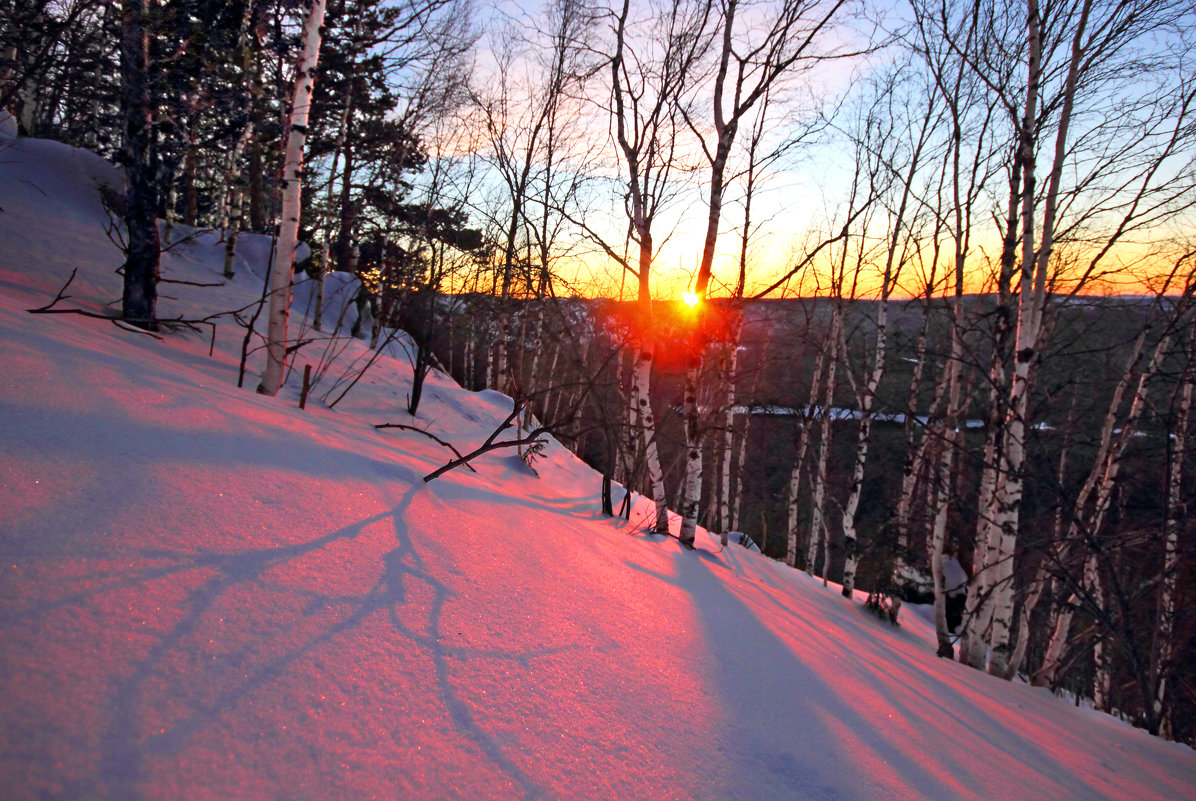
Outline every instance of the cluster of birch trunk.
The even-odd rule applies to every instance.
[[[912,402],[903,421],[907,450],[899,489],[888,498],[898,541],[894,586],[913,568],[933,581],[940,654],[1008,679],[1019,672],[1055,688],[1080,664],[1086,679],[1071,688],[1158,731],[1168,727],[1168,687],[1174,686],[1176,601],[1190,404],[1193,253],[1182,232],[1195,196],[1191,84],[1182,44],[1191,20],[1183,3],[1011,2],[910,4],[891,22],[895,45],[856,45],[840,24],[849,12],[839,3],[674,4],[645,18],[624,2],[604,16],[610,54],[602,94],[618,178],[606,177],[623,198],[625,236],[613,242],[583,219],[585,235],[633,280],[636,313],[630,330],[625,449],[645,465],[637,485],[658,502],[655,531],[668,531],[667,498],[677,499],[680,541],[692,547],[699,518],[723,533],[735,527],[746,418],[735,413],[746,384],[738,333],[710,342],[694,324],[680,404],[685,448],[680,472],[662,469],[652,383],[662,322],[653,295],[662,210],[676,200],[678,180],[696,180],[707,226],[690,287],[703,303],[698,314],[727,316],[719,330],[739,333],[749,298],[790,290],[827,297],[831,310],[802,409],[790,480],[786,561],[837,580],[852,598],[864,545],[858,523],[867,477],[886,467],[871,460],[880,391],[891,364],[889,314],[895,295],[922,296],[948,321],[946,343],[918,339],[910,397],[934,396],[922,409]],[[1055,536],[1024,536],[1027,460],[1061,309],[1088,292],[1114,292],[1129,281],[1155,300],[1131,331],[1094,446],[1080,466],[1070,448],[1060,448],[1061,471],[1081,479],[1057,501]],[[825,78],[831,64],[853,58],[871,65],[829,124],[852,149],[849,186],[824,227],[808,235],[781,275],[747,276],[753,189],[758,170],[818,125],[785,124],[783,140],[769,139],[770,117],[792,115],[794,85]],[[1161,547],[1146,553],[1147,588],[1127,597],[1122,526],[1110,523],[1122,465],[1147,418],[1166,429],[1165,510],[1157,525]],[[948,631],[943,556],[946,548],[970,555],[963,630]],[[723,275],[712,293],[715,255],[734,236],[743,240],[738,279]],[[830,486],[832,444],[845,428],[853,429],[844,486]],[[846,329],[852,309],[865,299],[875,313],[864,336]],[[1143,638],[1141,610],[1157,604],[1158,629]],[[964,428],[973,419],[982,419],[983,443],[971,448]],[[834,412],[845,391],[850,400],[847,426]],[[925,547],[914,548],[913,518],[925,527]],[[723,219],[729,194],[737,200],[734,225]],[[962,476],[975,476],[975,492],[960,492]],[[830,576],[832,550],[842,559],[841,574]]]
[[[941,654],[1007,679],[1019,673],[1038,684],[1068,688],[1157,732],[1169,728],[1178,663],[1177,607],[1189,455],[1193,250],[1182,232],[1194,199],[1192,91],[1182,43],[1191,23],[1184,3],[1114,3],[1095,0],[926,3],[914,0],[888,21],[893,39],[883,49],[845,33],[850,10],[838,3],[676,3],[647,13],[624,1],[598,15],[602,57],[574,70],[569,98],[586,97],[608,117],[608,142],[586,141],[586,156],[608,165],[598,185],[622,200],[619,238],[567,201],[529,201],[516,176],[550,185],[532,142],[557,128],[542,114],[523,128],[522,173],[506,170],[511,212],[505,251],[509,271],[518,218],[532,208],[573,225],[576,239],[600,250],[629,280],[620,380],[626,402],[616,476],[655,500],[657,514],[644,525],[693,547],[698,522],[721,534],[741,527],[745,457],[759,372],[741,338],[754,298],[789,293],[821,297],[830,312],[818,335],[806,397],[786,399],[799,417],[788,481],[784,560],[839,583],[853,598],[864,552],[877,550],[877,517],[897,535],[890,570],[861,589],[899,592],[912,575],[929,578]],[[1107,406],[1082,418],[1092,434],[1049,451],[1059,462],[1050,533],[1042,534],[1044,502],[1026,508],[1027,491],[1042,497],[1049,489],[1026,486],[1043,404],[1075,403],[1049,382],[1064,348],[1060,322],[1086,293],[1115,293],[1132,282],[1139,310],[1107,357],[1119,362],[1100,398]],[[756,276],[750,256],[759,223],[752,218],[756,183],[807,140],[822,137],[849,151],[846,186],[823,226],[810,226],[786,267]],[[655,295],[671,207],[700,197],[706,226],[689,287],[701,301],[687,336]],[[1166,498],[1153,519],[1113,509],[1130,493],[1121,473],[1138,437],[1169,443],[1153,464]],[[800,117],[796,96],[846,60],[862,72],[830,116]],[[912,353],[894,353],[889,315],[912,295],[926,306]],[[877,416],[900,411],[904,453],[900,472],[874,459]],[[687,353],[679,397],[661,397],[659,355],[665,333]],[[966,558],[967,585],[948,588],[943,566],[946,553]],[[885,484],[883,513],[861,507],[879,472],[901,477]],[[901,406],[888,377],[898,359],[914,362]],[[966,592],[962,628],[947,628],[946,594]],[[660,413],[680,415],[680,441],[664,438]],[[582,33],[554,40],[556,57],[571,42],[594,46]],[[497,339],[522,343],[503,322]],[[561,3],[557,22],[581,11]],[[1155,612],[1155,631],[1141,622]]]

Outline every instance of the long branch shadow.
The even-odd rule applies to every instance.
[[[210,568],[216,573],[187,594],[184,604],[186,614],[165,633],[143,658],[134,663],[128,676],[118,681],[109,697],[107,723],[103,736],[98,778],[110,797],[134,801],[141,798],[144,756],[149,753],[175,752],[180,750],[188,735],[232,706],[249,692],[281,674],[285,666],[303,654],[295,653],[261,667],[244,682],[221,694],[215,703],[202,706],[168,730],[164,728],[154,739],[143,744],[139,735],[137,703],[143,694],[145,685],[165,658],[187,637],[199,629],[205,615],[229,589],[239,584],[256,582],[270,568],[320,549],[339,540],[356,538],[371,524],[389,517],[391,513],[381,513],[364,519],[304,543],[232,553],[175,554],[176,562],[171,566],[136,572],[116,585],[109,584],[89,594],[76,594],[73,599],[82,604],[92,594],[137,586],[146,581],[199,568]],[[354,615],[327,632],[325,639],[355,624]]]
[[[509,660],[527,669],[533,660],[572,650],[609,650],[609,646],[571,645],[519,650],[454,646],[446,642],[441,624],[445,607],[455,596],[455,591],[429,570],[407,527],[407,514],[412,503],[425,486],[411,486],[394,507],[304,543],[235,553],[176,555],[175,572],[203,568],[214,573],[189,592],[181,605],[185,612],[113,686],[105,707],[106,720],[101,736],[103,747],[91,796],[136,801],[144,797],[147,758],[182,754],[196,735],[236,707],[255,692],[283,678],[292,665],[328,642],[362,625],[379,611],[384,613],[393,633],[420,648],[429,659],[436,675],[437,692],[457,733],[516,785],[527,799],[547,798],[552,794],[514,761],[499,742],[488,733],[450,678],[452,659],[488,658]],[[350,605],[350,611],[292,648],[271,657],[230,681],[206,703],[191,698],[186,712],[148,736],[138,708],[154,678],[161,679],[164,663],[175,651],[187,649],[186,639],[202,631],[207,617],[230,590],[248,585],[262,590],[271,587],[265,575],[270,569],[343,540],[357,538],[372,524],[391,519],[395,544],[381,555],[381,576],[365,591],[356,595],[336,595],[291,587],[286,590],[306,597],[310,606]],[[418,626],[404,622],[397,611],[409,598],[414,582],[431,589],[432,597]],[[149,574],[142,572],[131,576],[124,585],[133,588]],[[175,681],[205,682],[202,672]],[[169,575],[170,567],[152,571],[154,577]]]
[[[1011,764],[1023,765],[1038,771],[1040,788],[1050,788],[1049,794],[1070,797],[1095,797],[1094,783],[1062,770],[1047,744],[1034,742],[1024,731],[1025,720],[1014,714],[1012,719],[1021,723],[1017,729],[1011,726],[1011,717],[997,700],[989,695],[984,686],[997,680],[953,662],[933,659],[934,664],[945,669],[942,680],[933,685],[925,681],[926,665],[906,650],[886,645],[887,640],[902,640],[915,649],[923,649],[927,659],[932,650],[904,629],[894,629],[852,604],[858,615],[843,615],[836,624],[857,658],[886,666],[886,670],[873,672],[873,680],[884,687],[885,703],[893,708],[896,718],[916,723],[919,729],[928,731],[951,726],[1007,757]],[[935,760],[945,766],[951,776],[964,776],[975,769],[976,755],[961,749],[935,753]],[[809,628],[791,606],[786,606],[776,594],[767,591],[759,596],[770,612],[805,628]],[[1076,751],[1089,752],[1092,744],[1076,741]],[[1077,736],[1061,727],[1053,737]],[[823,639],[824,646],[845,647],[844,643]],[[1056,738],[1049,745],[1059,745]],[[764,583],[775,588],[781,585]]]
[[[427,650],[431,655],[440,696],[458,733],[476,746],[486,758],[522,790],[524,798],[531,800],[551,797],[551,791],[538,783],[506,753],[503,747],[479,722],[464,699],[454,688],[450,678],[450,658],[470,658],[480,656],[514,661],[525,669],[530,667],[531,660],[576,650],[608,651],[615,645],[597,646],[567,645],[523,651],[465,648],[445,645],[441,621],[445,605],[454,595],[454,591],[430,573],[409,532],[406,523],[406,511],[421,486],[405,494],[393,517],[395,530],[396,548],[386,555],[386,572],[382,579],[392,596],[401,594],[406,581],[416,578],[432,588],[434,595],[427,614],[427,634],[413,631],[398,618],[394,606],[390,606],[390,620],[395,629]]]
[[[704,631],[706,679],[713,684],[725,718],[718,734],[717,752],[726,759],[724,793],[742,792],[751,787],[761,797],[837,798],[843,793],[845,781],[872,787],[885,777],[869,775],[869,770],[880,762],[891,775],[902,777],[921,798],[957,798],[958,790],[951,778],[937,774],[922,758],[895,742],[891,732],[876,728],[883,714],[864,715],[842,695],[843,687],[821,675],[760,621],[759,616],[728,588],[724,578],[714,574],[710,566],[722,560],[705,552],[678,551],[675,555],[675,575],[669,576],[638,568],[691,593]],[[826,743],[828,729],[852,742]],[[849,764],[843,764],[843,754],[859,753]]]
[[[1020,718],[1006,716],[996,700],[984,698],[981,689],[955,683],[943,683],[937,696],[928,695],[921,684],[910,686],[901,675],[916,675],[925,668],[875,642],[882,632],[866,631],[872,621],[861,613],[858,626],[842,624],[847,642],[820,642],[818,658],[807,660],[760,621],[759,613],[731,590],[724,577],[714,573],[724,558],[704,551],[675,553],[675,572],[669,576],[628,562],[631,567],[692,593],[704,629],[706,678],[713,683],[725,717],[717,748],[719,754],[732,756],[723,792],[768,797],[835,798],[873,795],[884,777],[876,774],[876,767],[904,782],[911,797],[936,798],[978,797],[993,788],[991,772],[1003,764],[1030,771],[1041,797],[1106,798],[1101,778],[1066,769],[1050,751],[1051,743],[1036,742],[1015,726]],[[956,747],[937,754],[926,746],[943,741],[940,734],[921,742],[916,732],[937,731],[946,724],[961,737]],[[824,651],[829,648],[851,653],[851,659],[877,663],[875,667],[843,668],[841,675],[828,675],[845,656]],[[800,630],[809,626],[791,609],[768,606],[769,614],[777,614],[780,623]],[[996,751],[999,760],[968,750],[972,746]],[[863,681],[857,698],[851,695],[855,673]]]
[[[96,476],[86,490],[94,495],[125,497],[128,503],[152,503],[157,499],[146,496],[142,482],[153,469],[177,464],[178,454],[187,454],[188,464],[258,472],[272,469],[323,480],[354,479],[375,482],[380,479],[400,481],[410,485],[419,481],[419,471],[393,461],[362,454],[349,449],[330,449],[325,443],[280,432],[255,434],[253,448],[246,448],[246,435],[233,432],[195,432],[142,420],[131,422],[121,415],[103,413],[92,408],[67,416],[54,415],[51,424],[41,408],[0,400],[0,417],[12,430],[37,432],[37,452],[45,459],[58,464],[91,468]],[[90,542],[87,537],[103,529],[105,521],[89,503],[86,527],[46,527],[37,520],[11,527],[0,540],[0,555],[6,562],[39,557],[64,557],[103,556],[111,546],[106,537]],[[96,455],[136,453],[138,458],[118,461],[123,469],[114,470]],[[88,498],[64,501],[67,509],[83,506]],[[211,490],[211,501],[215,502],[216,492]]]

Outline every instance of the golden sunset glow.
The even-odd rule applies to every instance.
[[[689,308],[695,308],[700,301],[700,297],[695,293],[689,290],[687,290],[682,293],[682,300]]]

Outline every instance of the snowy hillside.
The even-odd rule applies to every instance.
[[[318,399],[366,348],[349,342],[301,412],[294,379],[276,399],[254,394],[262,354],[252,356],[246,389],[236,388],[242,329],[226,316],[207,327],[154,338],[89,316],[27,313],[50,302],[75,267],[80,273],[58,307],[110,312],[120,293],[120,253],[107,237],[96,185],[119,177],[94,157],[50,142],[0,142],[0,737],[0,796],[9,799],[892,799],[1191,799],[1196,785],[1196,753],[1024,685],[1009,684],[934,657],[933,632],[916,614],[891,629],[813,579],[737,547],[723,551],[708,537],[694,553],[599,515],[600,477],[553,443],[532,474],[511,452],[493,452],[426,485],[420,478],[453,456],[428,436],[374,424],[414,424],[465,451],[482,442],[511,407],[503,395],[464,391],[442,376],[432,376],[417,420],[402,412],[410,375],[400,351],[380,361],[333,411]],[[196,319],[247,305],[258,296],[266,242],[247,236],[236,280],[220,284],[221,251],[211,234],[166,253],[163,284],[160,316]],[[646,519],[649,504],[637,504],[632,523]]]

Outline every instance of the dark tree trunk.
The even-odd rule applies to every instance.
[[[149,93],[149,38],[145,22],[147,8],[153,0],[124,0],[122,11],[121,52],[122,78],[121,106],[124,129],[123,157],[128,183],[124,216],[127,238],[122,305],[122,319],[141,328],[156,330],[156,289],[159,278],[160,245],[156,221],[157,189],[153,176],[152,153],[152,114]]]
[[[192,227],[196,227],[198,218],[198,202],[196,180],[197,169],[196,138],[193,128],[188,137],[187,149],[184,161],[184,207],[183,224]],[[198,125],[193,120],[192,125]]]
[[[254,115],[255,125],[249,148],[249,168],[248,173],[249,213],[251,230],[263,233],[266,229],[266,207],[263,168],[263,155],[256,121],[258,115],[256,109]]]

